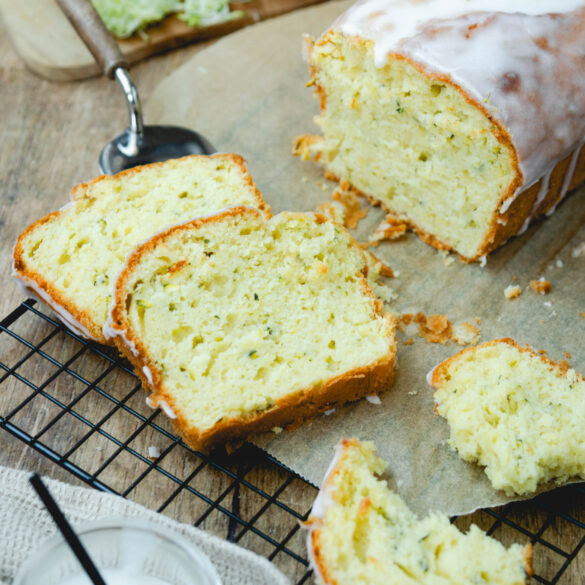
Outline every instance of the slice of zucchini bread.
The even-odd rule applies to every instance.
[[[308,56],[312,81],[320,98],[321,114],[316,120],[324,136],[298,140],[296,150],[307,158],[314,154],[328,172],[408,223],[428,242],[437,247],[455,250],[465,261],[477,260],[527,228],[531,220],[545,213],[550,214],[565,194],[585,180],[585,152],[581,152],[585,133],[585,80],[582,75],[582,47],[585,42],[585,3],[581,0],[448,0],[361,0],[346,12],[315,43],[308,39]]]
[[[389,489],[386,482],[378,477],[384,470],[387,464],[376,456],[373,443],[346,438],[337,447],[335,457],[326,476],[307,523],[309,528],[308,545],[309,555],[318,583],[328,585],[466,585],[474,584],[493,585],[523,585],[532,573],[532,547],[514,544],[508,549],[473,525],[467,534],[460,532],[445,515],[434,513],[420,519],[410,510],[400,496]]]
[[[318,413],[388,388],[392,382],[395,351],[394,324],[391,315],[381,313],[383,303],[375,298],[365,279],[366,261],[362,250],[345,229],[318,215],[285,212],[267,221],[257,209],[240,206],[172,228],[144,243],[130,257],[116,284],[114,300],[105,333],[113,338],[152,392],[148,402],[165,410],[186,442],[195,448],[207,450],[222,443],[234,443],[260,431],[297,424]]]
[[[66,325],[79,334],[102,343],[107,343],[102,331],[107,315],[115,280],[128,255],[139,243],[165,228],[228,206],[243,204],[256,206],[269,216],[270,211],[247,171],[245,161],[237,155],[222,154],[210,156],[191,156],[130,169],[113,176],[102,176],[88,183],[77,185],[71,192],[72,201],[60,210],[52,213],[29,226],[19,237],[14,248],[14,275],[26,293],[48,304]]]
[[[437,366],[429,375],[429,382],[435,388],[436,412],[447,420],[450,430],[450,442],[462,459],[485,466],[485,471],[495,488],[503,490],[508,494],[527,494],[535,491],[539,484],[553,480],[560,485],[572,478],[585,478],[585,379],[564,364],[557,364],[528,347],[522,347],[510,339],[497,339],[462,351]]]

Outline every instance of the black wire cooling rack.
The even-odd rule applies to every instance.
[[[210,531],[267,557],[298,585],[311,580],[301,522],[307,517],[317,489],[255,446],[247,445],[231,454],[215,454],[210,457],[189,448],[174,434],[165,417],[147,407],[139,382],[129,365],[115,351],[82,339],[64,327],[32,301],[26,301],[0,322],[0,427],[91,486],[151,506],[155,501],[159,512]],[[534,548],[535,566],[534,583],[574,585],[585,583],[585,558],[581,552],[585,543],[585,489],[582,485],[573,485],[532,500],[496,509],[487,509],[454,522],[464,530],[472,521],[503,542],[531,542]]]

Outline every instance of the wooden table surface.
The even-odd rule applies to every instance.
[[[77,183],[98,175],[97,159],[103,145],[127,126],[126,109],[121,92],[112,82],[100,77],[79,82],[61,83],[41,79],[26,69],[7,37],[0,29],[0,274],[4,275],[0,307],[0,319],[19,305],[24,298],[10,278],[12,246],[18,234],[31,222],[67,202],[69,189]],[[570,553],[585,543],[585,529],[531,504],[521,504],[508,510],[505,516],[533,532],[541,532],[541,538]],[[4,431],[0,431],[0,465],[35,471],[72,483],[80,483],[73,476]],[[133,67],[132,74],[144,100],[165,76],[208,45],[211,41],[155,57]],[[585,523],[585,498],[560,490],[546,502],[564,513]],[[535,546],[535,565],[539,574],[549,580],[566,559],[538,542]],[[558,582],[567,585],[585,582],[585,554],[582,549]],[[300,482],[288,488],[288,499],[305,510],[316,492]],[[267,493],[281,484],[283,475],[261,470],[251,472]],[[0,386],[0,415],[14,402],[18,387],[9,380]],[[227,537],[225,518],[217,514],[207,520],[204,527],[214,533]],[[472,520],[485,528],[492,526],[493,518],[485,512],[478,512],[471,517],[457,520],[463,528]],[[516,540],[527,541],[516,530],[507,530],[505,522],[497,527],[496,536],[507,543]],[[137,498],[144,505],[156,508],[157,502],[152,494],[143,493]],[[217,493],[216,479],[209,477],[199,490]],[[165,512],[181,518],[180,507]],[[298,568],[288,571],[297,578],[302,575]],[[262,545],[247,544],[262,553]],[[263,527],[268,532],[274,529],[269,523]],[[0,353],[5,351],[0,341]]]

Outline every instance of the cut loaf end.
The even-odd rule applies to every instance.
[[[134,252],[118,280],[107,332],[132,362],[152,393],[149,403],[163,406],[174,418],[174,424],[187,443],[198,449],[208,449],[223,443],[240,441],[255,433],[279,427],[294,426],[320,412],[389,388],[392,381],[395,352],[394,325],[390,315],[381,315],[381,302],[376,300],[365,279],[366,263],[364,254],[346,230],[317,215],[285,212],[268,221],[254,208],[235,208],[170,229],[150,240]]]

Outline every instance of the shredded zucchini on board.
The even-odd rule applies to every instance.
[[[230,12],[228,0],[91,0],[110,33],[119,38],[127,38],[137,31],[143,31],[148,25],[158,22],[171,13],[179,12],[179,17],[191,26],[207,26],[242,16],[242,11]]]

